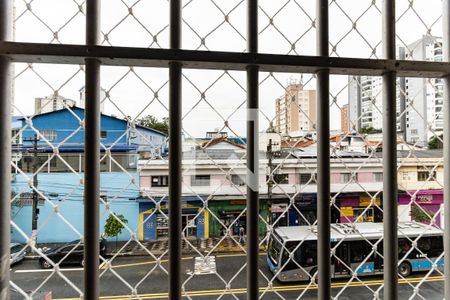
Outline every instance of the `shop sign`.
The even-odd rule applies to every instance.
[[[230,200],[230,205],[246,205],[246,200]]]
[[[360,196],[360,206],[367,206],[371,205],[372,201],[372,197],[368,196]],[[379,205],[380,205],[380,199],[378,196],[376,199],[376,204]]]
[[[33,193],[32,193],[25,192],[20,194],[16,202],[15,203],[19,206],[31,206],[33,202]],[[39,195],[38,196],[38,206],[39,204],[41,206],[45,204],[45,199]]]
[[[341,216],[352,217],[353,217],[353,208],[351,207],[342,207],[341,210]]]
[[[282,213],[286,211],[287,209],[287,204],[272,204],[271,207],[271,212],[274,213]]]
[[[431,204],[433,200],[433,195],[429,194],[423,194],[419,195],[416,195],[416,203],[421,204]]]

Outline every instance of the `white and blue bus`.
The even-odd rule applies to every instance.
[[[331,260],[331,278],[350,277],[355,273],[359,276],[381,274],[383,270],[383,240],[379,241],[383,236],[383,223],[356,223],[354,224],[331,224],[331,248],[335,250]],[[292,226],[290,227],[279,227],[275,229],[269,240],[267,262],[270,269],[281,282],[311,280],[317,269],[317,226]],[[398,249],[399,259],[399,273],[405,278],[415,271],[427,271],[433,268],[442,268],[444,263],[443,256],[443,231],[438,228],[415,222],[402,222],[398,224],[399,229],[398,233],[399,245]]]

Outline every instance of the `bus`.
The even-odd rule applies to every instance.
[[[331,240],[331,248],[334,253],[331,259],[331,278],[350,277],[354,275],[361,276],[383,274],[383,262],[382,258],[383,250],[383,223],[364,222],[352,224],[331,224],[330,236]],[[301,281],[307,281],[312,279],[317,270],[317,226],[292,226],[275,228],[269,239],[267,258],[268,267],[280,282]],[[399,264],[398,271],[404,278],[417,271],[427,271],[433,268],[442,269],[444,263],[443,254],[443,233],[441,229],[417,222],[399,222],[398,227],[398,250]]]

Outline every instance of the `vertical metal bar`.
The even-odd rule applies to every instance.
[[[444,271],[445,277],[444,281],[445,285],[444,291],[445,289],[444,299],[450,299],[450,76],[443,78],[443,88],[444,92],[443,97],[443,117],[444,121],[443,136],[444,149],[443,153],[444,157],[444,223],[444,248],[445,252],[444,257],[445,264],[444,265]],[[443,61],[448,62],[450,61],[450,0],[443,0]]]
[[[10,211],[11,207],[10,203],[11,195],[11,75],[11,64],[7,58],[0,56],[0,139],[2,142],[0,146],[0,219],[1,223],[0,230],[0,299],[10,299],[9,285],[10,275]],[[12,1],[0,1],[0,41],[6,41],[10,39],[11,29],[11,17]]]
[[[247,237],[247,299],[254,300],[259,298],[259,288],[258,281],[259,269],[258,265],[259,251],[259,161],[258,157],[259,151],[259,139],[258,135],[259,127],[259,66],[248,65],[246,70],[247,74],[247,189],[246,202],[247,210],[246,215]],[[258,0],[247,0],[247,51],[254,54],[258,53]]]
[[[405,77],[401,77],[400,79],[399,77],[399,86],[400,90],[399,97],[399,110],[400,114],[402,114],[400,117],[400,130],[402,134],[403,139],[406,143],[407,139],[407,135],[406,118],[406,113],[404,113],[406,108],[406,79]],[[401,60],[405,60],[406,58],[406,52],[404,47],[399,47],[399,59]]]
[[[86,59],[85,88],[85,140],[84,147],[85,151],[84,182],[84,241],[85,245],[84,250],[84,299],[93,300],[99,298],[99,212],[100,186],[100,78],[100,61],[93,59]],[[86,17],[86,45],[98,45],[100,32],[100,0],[87,0]]]
[[[181,193],[182,189],[181,184],[182,179],[181,177],[182,165],[181,167],[182,155],[181,148],[182,144],[181,137],[182,124],[181,115],[182,114],[181,101],[182,86],[181,79],[181,65],[174,62],[170,64],[169,73],[170,86],[169,97],[169,109],[170,113],[169,128],[169,197],[169,299],[173,300],[177,300],[181,299],[181,273],[180,269],[181,263],[181,253],[182,227],[181,218],[182,214],[181,207]]]
[[[33,186],[34,188],[32,192],[32,217],[31,221],[32,227],[32,242],[35,247],[37,241],[38,219],[38,202],[39,196],[36,190],[38,187],[38,179],[37,172],[39,168],[38,155],[38,144],[39,140],[37,134],[34,134],[34,138],[32,139],[33,149],[32,151],[33,155],[33,165],[32,169],[33,179]]]
[[[247,210],[246,215],[247,237],[247,299],[258,299],[259,295],[258,277],[259,271],[258,263],[259,247],[259,164],[258,155],[259,151],[258,136],[259,121],[258,114],[259,100],[258,96],[259,70],[258,66],[248,66],[247,69],[247,156],[247,191],[246,200]]]
[[[383,105],[382,109],[383,115],[383,214],[384,236],[383,250],[384,256],[384,299],[389,300],[397,299],[398,295],[398,281],[397,268],[398,260],[397,213],[397,148],[396,95],[396,72],[385,72],[382,77],[383,83]],[[396,51],[395,46],[395,0],[384,0],[383,5],[383,55],[385,59],[391,59],[395,60]]]
[[[328,300],[331,298],[330,257],[330,224],[331,220],[330,213],[330,146],[329,142],[330,128],[330,124],[329,119],[330,115],[329,108],[329,69],[324,69],[317,72],[317,97],[316,101],[317,113],[317,203],[318,237],[318,300]],[[329,18],[328,7],[328,0],[317,0],[317,54],[320,56],[329,56],[329,50],[328,45],[329,41],[328,17]]]
[[[182,180],[182,142],[181,138],[182,130],[182,65],[177,62],[171,62],[169,66],[169,171],[169,269],[169,299],[174,300],[181,300],[181,258],[182,224],[181,196],[182,190],[181,182]],[[181,0],[170,0],[170,47],[173,49],[181,49],[181,23],[182,19]]]

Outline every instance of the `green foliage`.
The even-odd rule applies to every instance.
[[[155,117],[151,115],[148,115],[144,117],[139,119],[138,120],[138,124],[141,126],[157,130],[166,134],[168,134],[169,128],[169,119],[166,117],[162,118],[161,122],[160,120],[159,120]]]
[[[440,135],[439,138],[437,136],[433,136],[429,141],[428,144],[428,148],[431,149],[441,149],[443,148],[443,144],[442,139],[443,141],[443,135]]]
[[[124,226],[123,224],[127,224],[128,220],[121,214],[115,214],[115,216],[111,215],[109,215],[108,219],[107,219],[104,227],[104,231],[106,235],[112,237],[116,237],[121,234],[122,230],[123,230]],[[121,222],[118,221],[120,220]]]
[[[434,213],[433,212],[423,208],[419,208],[417,205],[413,205],[411,208],[411,214],[412,220],[419,222],[427,222],[431,221],[431,220],[434,215]]]
[[[371,134],[380,133],[383,131],[380,129],[376,129],[372,127],[363,127],[365,128],[361,128],[360,131],[361,134]]]

